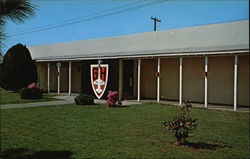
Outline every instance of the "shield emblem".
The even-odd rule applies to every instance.
[[[107,85],[108,79],[108,64],[104,64],[98,65],[94,64],[96,65],[91,65],[91,82],[93,90],[97,98],[100,99],[104,93]]]

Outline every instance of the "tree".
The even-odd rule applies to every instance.
[[[17,44],[9,49],[5,55],[3,61],[2,65],[1,72],[0,86],[5,89],[7,90],[11,90],[15,91],[28,86],[28,85],[32,83],[37,82],[37,71],[35,63],[32,60],[30,53],[27,47],[21,44]]]
[[[0,47],[2,46],[3,46],[3,42],[2,42],[6,37],[5,33],[4,32],[4,27],[7,19],[10,19],[15,22],[22,22],[26,19],[32,17],[34,14],[35,6],[28,1],[30,0],[0,0]],[[1,47],[0,49],[0,53],[1,51]]]

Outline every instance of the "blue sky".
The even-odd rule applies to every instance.
[[[77,40],[111,36],[153,31],[153,22],[150,18],[151,16],[156,17],[162,21],[157,24],[157,30],[161,30],[191,26],[209,24],[232,21],[245,19],[249,19],[249,0],[239,0],[235,1],[229,0],[220,1],[216,0],[198,0],[194,1],[186,0],[171,0],[163,2],[156,0],[146,0],[142,1],[136,0],[94,0],[90,1],[84,0],[56,0],[52,1],[46,0],[35,0],[30,1],[37,6],[34,17],[27,20],[23,23],[14,23],[8,20],[5,30],[6,34],[9,36],[4,42],[3,51],[4,55],[10,47],[18,43],[22,43],[28,45],[44,44],[58,42]],[[68,25],[69,21],[73,23],[72,25]],[[47,28],[53,27],[51,30]]]

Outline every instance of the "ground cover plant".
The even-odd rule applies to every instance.
[[[221,111],[192,108],[191,115],[198,118],[198,128],[190,134],[188,145],[178,147],[174,147],[171,142],[175,141],[173,134],[162,125],[161,121],[172,119],[173,115],[178,113],[180,107],[167,105],[151,104],[146,104],[123,107],[119,107],[111,109],[104,105],[95,105],[80,107],[72,104],[70,105],[64,105],[16,109],[1,110],[1,144],[2,156],[8,158],[16,158],[13,156],[18,156],[23,159],[29,158],[64,159],[101,158],[249,158],[249,114],[229,111]]]
[[[53,94],[44,94],[42,99],[21,99],[20,94],[17,92],[9,91],[3,90],[5,89],[0,88],[0,104],[13,104],[24,103],[41,102],[45,101],[60,100],[52,97],[56,96]]]

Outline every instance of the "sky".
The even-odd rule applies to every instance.
[[[23,23],[15,23],[9,20],[6,22],[5,31],[8,37],[4,40],[3,53],[5,54],[9,48],[18,43],[24,44],[28,46],[40,44],[44,44],[69,41],[105,37],[153,31],[154,26],[151,17],[156,17],[162,21],[157,24],[157,30],[162,30],[200,25],[210,24],[249,19],[249,0],[194,0],[195,1],[186,0],[102,0],[31,0],[32,4],[36,5],[35,16],[27,20]]]

